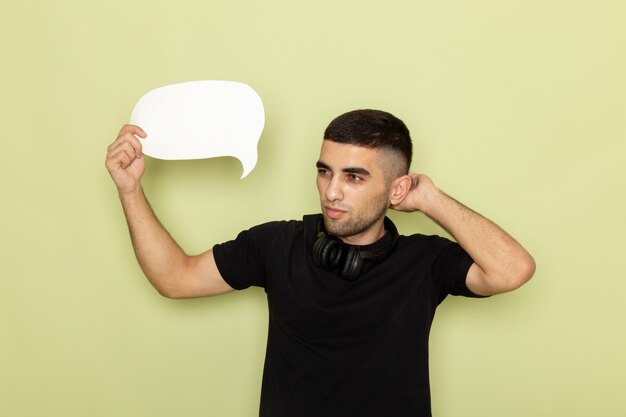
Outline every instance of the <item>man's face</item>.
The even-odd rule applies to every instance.
[[[384,174],[381,151],[377,149],[371,149],[353,145],[337,143],[329,140],[323,140],[318,166],[317,183],[326,231],[343,239],[346,243],[355,244],[371,244],[384,234],[383,219],[389,205],[389,185]]]

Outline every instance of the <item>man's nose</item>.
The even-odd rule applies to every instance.
[[[343,196],[342,188],[337,176],[333,176],[333,177],[328,184],[325,194],[327,200],[330,201],[342,200]]]

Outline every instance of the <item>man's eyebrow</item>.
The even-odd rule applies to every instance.
[[[343,167],[342,172],[354,174],[358,174],[362,176],[369,176],[371,175],[369,171],[363,168],[359,167],[347,167],[349,168],[344,168]]]
[[[321,168],[326,169],[330,171],[331,170],[329,166],[323,162],[322,161],[318,161],[316,164],[317,169],[318,168]]]
[[[341,171],[345,173],[356,174],[357,174],[364,176],[371,176],[370,172],[367,170],[363,168],[359,167],[346,167],[348,168],[343,168]],[[332,171],[332,169],[325,163],[321,161],[316,162],[316,167]]]

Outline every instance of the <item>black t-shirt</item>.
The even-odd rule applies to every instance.
[[[431,415],[428,367],[428,335],[437,305],[449,294],[475,296],[466,286],[465,279],[472,260],[459,245],[441,237],[420,235],[399,236],[392,252],[354,282],[343,280],[333,273],[314,266],[311,254],[321,215],[303,216],[303,221],[270,222],[240,233],[236,239],[214,247],[215,260],[221,274],[228,284],[238,290],[253,286],[266,288],[269,310],[269,329],[260,408],[260,417],[418,417]],[[374,251],[388,244],[390,237],[388,233],[377,242],[361,249]]]

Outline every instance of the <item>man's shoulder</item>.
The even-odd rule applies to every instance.
[[[398,244],[402,246],[416,246],[425,248],[438,249],[442,249],[452,244],[453,245],[457,243],[445,237],[433,234],[429,235],[418,233],[413,233],[415,234],[405,235],[401,234],[398,240]]]
[[[321,214],[309,214],[307,215],[303,215],[302,219],[278,220],[270,221],[256,225],[247,230],[247,232],[256,233],[273,233],[271,234],[282,233],[297,234],[302,233],[306,230],[313,230],[317,228],[321,218]]]

